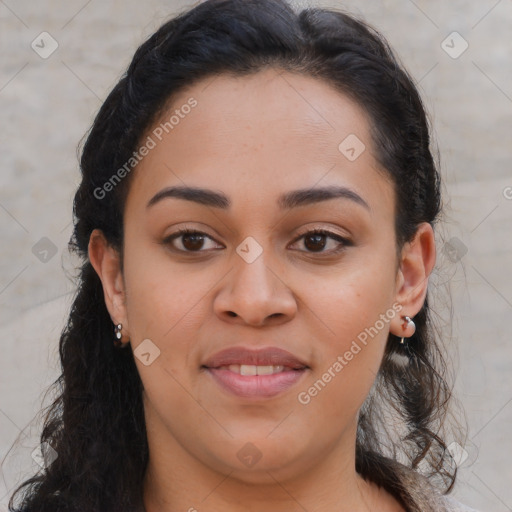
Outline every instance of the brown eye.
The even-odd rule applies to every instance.
[[[187,233],[182,235],[182,244],[185,248],[187,250],[195,251],[201,249],[204,244],[204,236],[200,234],[196,233]]]
[[[304,242],[305,246],[310,250],[315,251],[321,251],[325,248],[326,244],[326,234],[314,233],[313,234],[309,234],[304,237]]]
[[[164,244],[169,244],[174,249],[183,252],[205,252],[204,247],[207,240],[213,241],[214,240],[205,233],[194,230],[186,229],[182,229],[171,235],[164,240]],[[175,241],[180,239],[182,247],[176,247]]]
[[[335,254],[343,250],[346,246],[350,245],[350,241],[332,232],[324,230],[316,230],[303,233],[295,242],[304,239],[304,246],[307,248],[307,252],[331,254]],[[324,250],[328,243],[329,239],[339,243],[334,244],[335,248],[327,251]]]
[[[300,240],[304,239],[305,252],[323,254],[337,254],[351,244],[349,240],[335,233],[325,230],[313,230],[303,234],[293,242],[296,243]],[[189,253],[200,253],[220,247],[215,246],[209,247],[205,247],[209,241],[216,243],[210,236],[203,232],[190,229],[181,229],[166,238],[163,242],[166,245],[170,245],[172,249],[178,252]],[[329,245],[330,240],[333,248],[325,250]],[[176,245],[178,240],[181,246]],[[338,242],[332,245],[332,241]]]

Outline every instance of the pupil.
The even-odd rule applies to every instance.
[[[186,249],[190,250],[194,250],[201,249],[202,246],[204,242],[203,236],[199,234],[184,234],[183,237],[183,245]],[[192,241],[192,243],[187,243],[187,241]]]
[[[305,243],[307,248],[309,249],[316,250],[320,250],[324,248],[325,246],[325,236],[327,235],[321,234],[311,234],[313,235],[308,235],[305,239]],[[311,247],[309,243],[308,245],[308,240],[313,240],[313,247]],[[320,246],[314,244],[319,244],[320,242]]]

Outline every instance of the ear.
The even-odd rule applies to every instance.
[[[102,231],[96,228],[91,234],[88,247],[89,259],[96,272],[102,281],[105,303],[114,324],[123,324],[121,342],[129,341],[128,326],[126,313],[124,284],[123,277],[120,265],[120,258],[119,254],[107,241]]]
[[[396,280],[396,301],[403,306],[399,316],[395,317],[391,323],[390,329],[393,334],[400,336],[409,335],[402,328],[403,323],[402,316],[408,316],[412,319],[421,309],[424,303],[427,293],[428,279],[435,265],[436,257],[435,239],[433,230],[430,224],[426,222],[420,224],[412,241],[405,244],[402,250],[400,264]]]

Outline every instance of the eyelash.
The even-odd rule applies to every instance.
[[[341,243],[340,247],[334,250],[328,251],[321,251],[317,252],[313,251],[303,251],[309,254],[328,255],[335,255],[346,249],[346,247],[351,245],[351,241],[333,232],[323,229],[314,229],[305,232],[296,238],[292,243],[295,243],[308,235],[320,234],[324,235]],[[164,239],[162,243],[165,245],[171,245],[174,240],[179,238],[183,235],[188,234],[203,235],[211,240],[215,240],[206,233],[197,230],[186,228],[184,228],[177,231]],[[173,248],[172,249],[178,252],[192,254],[199,254],[203,252],[207,252],[209,250],[204,250],[192,251]]]

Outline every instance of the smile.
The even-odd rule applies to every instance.
[[[293,369],[282,365],[258,365],[232,364],[227,366],[222,366],[217,369],[222,370],[228,370],[232,372],[243,376],[266,375],[270,375],[278,373],[285,371],[293,371]]]

